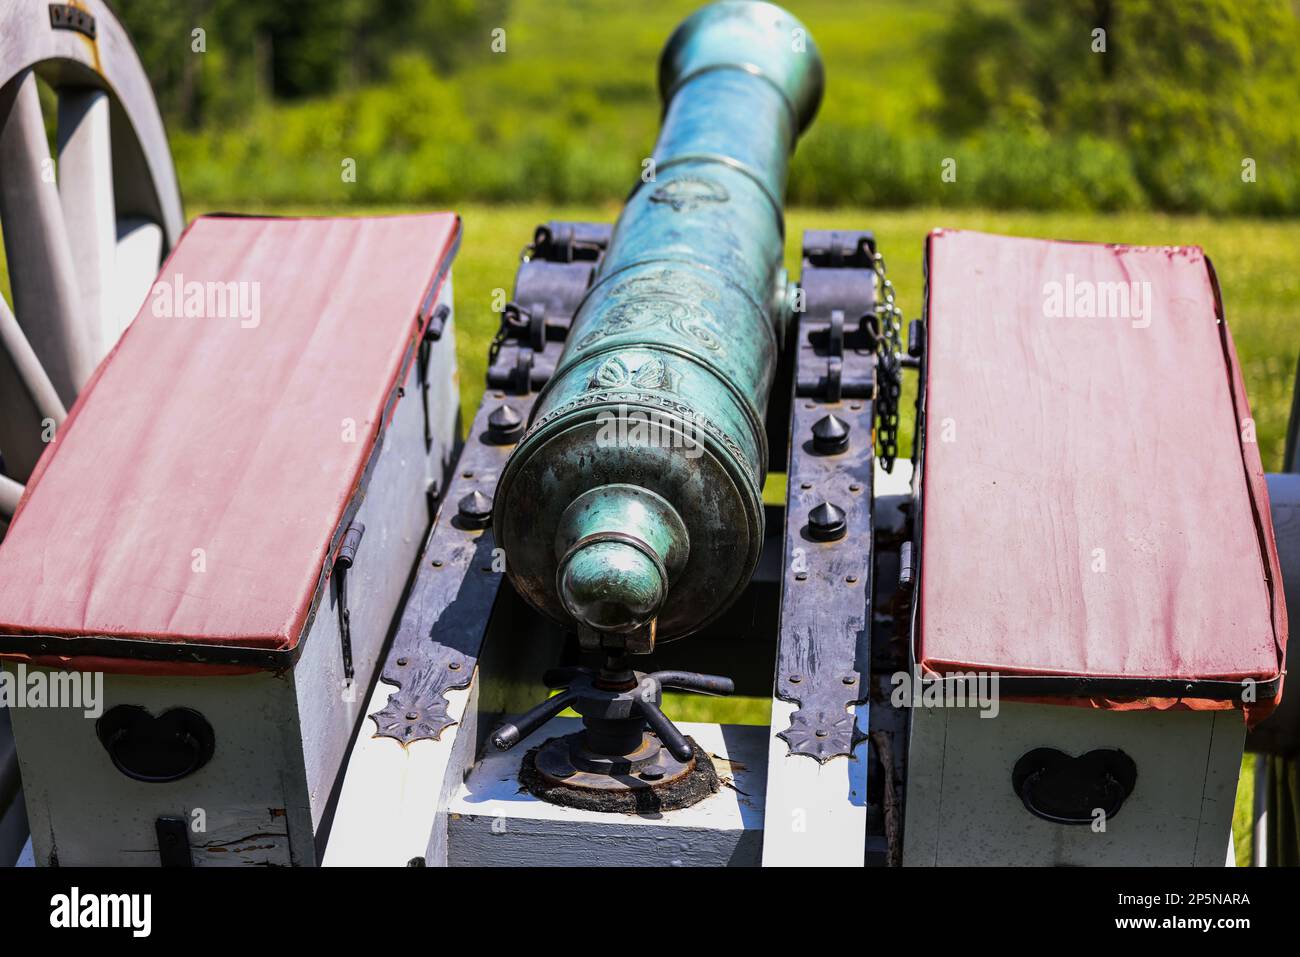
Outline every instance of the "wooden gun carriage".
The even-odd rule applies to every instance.
[[[935,864],[1224,864],[1247,721],[1271,750],[1295,749],[1296,720],[1281,708],[1287,626],[1283,581],[1300,573],[1295,481],[1263,473],[1217,279],[1202,250],[1060,243],[937,230],[928,237],[925,314],[906,329],[871,231],[805,231],[800,276],[786,276],[782,201],[787,160],[821,99],[822,61],[802,24],[772,4],[721,2],[698,11],[670,38],[659,67],[665,113],[652,176],[637,183],[617,224],[544,222],[527,245],[490,354],[484,397],[463,438],[457,412],[451,269],[462,224],[454,214],[319,220],[203,216],[185,231],[152,100],[137,104],[139,63],[88,65],[86,40],[131,53],[108,8],[91,0],[95,36],[47,36],[20,12],[5,14],[31,48],[0,73],[0,204],[19,320],[2,314],[7,352],[4,506],[13,519],[0,549],[0,655],[11,684],[41,673],[102,675],[100,708],[11,708],[27,814],[7,817],[38,865]],[[87,332],[71,301],[91,296],[96,317],[114,313],[83,249],[90,220],[121,262],[152,235],[125,300],[143,304],[127,330]],[[98,91],[72,85],[59,189],[12,171],[41,166],[32,64],[56,78],[102,79]],[[679,691],[770,701],[767,724],[675,720]],[[117,192],[75,175],[82,152],[86,169],[145,160],[151,188]],[[919,377],[913,460],[898,460],[903,372]]]

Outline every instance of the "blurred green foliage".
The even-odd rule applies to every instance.
[[[789,190],[792,202],[815,205],[925,206],[1087,210],[1154,209],[1275,215],[1300,213],[1300,100],[1295,81],[1300,52],[1296,3],[1271,0],[790,0],[785,4],[810,26],[827,62],[828,88],[820,117],[795,157]],[[675,24],[699,3],[689,0],[626,4],[611,0],[395,0],[303,0],[291,8],[229,0],[189,0],[191,13],[175,13],[175,0],[135,0],[122,10],[162,99],[186,196],[204,204],[330,203],[605,202],[622,198],[652,146],[659,114],[653,75],[659,49]],[[206,54],[191,53],[190,30],[206,22]],[[956,162],[956,180],[946,183],[939,174],[946,158]],[[1255,160],[1257,182],[1243,182],[1242,162]],[[1106,52],[1093,52],[1098,28],[1105,30]],[[355,182],[341,175],[347,159],[355,162]]]
[[[232,125],[236,130],[253,106],[331,95],[342,89],[397,80],[389,70],[394,57],[413,50],[444,72],[453,70],[488,24],[500,24],[510,0],[295,0],[290,4],[250,2],[246,0],[127,0],[118,10],[146,67],[161,108],[174,133],[177,129],[215,131]]]
[[[1300,114],[1296,78],[1300,71],[1300,25],[1294,5],[1270,0],[1061,0],[1051,3],[1023,0],[992,9],[963,0],[952,27],[942,35],[936,66],[945,95],[937,115],[944,129],[965,134],[987,130],[1058,143],[1101,137],[1125,148],[1111,157],[1153,206],[1164,209],[1262,213],[1295,212],[1300,205],[1300,175],[1294,159],[1300,146]],[[1243,189],[1242,164],[1248,158],[1265,172]]]

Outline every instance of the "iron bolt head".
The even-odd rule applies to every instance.
[[[497,444],[512,444],[519,438],[523,430],[523,421],[519,414],[509,405],[503,403],[491,412],[488,419],[488,431],[490,440]]]
[[[825,501],[810,511],[808,519],[808,529],[810,537],[817,541],[833,541],[842,538],[846,532],[846,512],[828,501]]]
[[[462,498],[458,503],[458,519],[464,527],[472,529],[481,529],[486,528],[491,524],[493,504],[492,498],[476,490]]]
[[[827,414],[821,418],[813,425],[812,430],[814,451],[820,454],[834,454],[842,452],[848,448],[851,426],[833,414]]]

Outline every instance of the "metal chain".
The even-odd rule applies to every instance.
[[[886,472],[891,472],[898,452],[898,430],[901,388],[901,336],[902,314],[896,303],[894,287],[888,278],[886,265],[882,253],[876,252],[873,258],[873,267],[878,284],[875,312],[877,367],[876,403],[879,420],[878,438],[880,445],[880,462]]]
[[[529,313],[513,301],[507,303],[502,311],[500,325],[496,334],[490,344],[488,362],[489,366],[495,363],[501,348],[510,337],[511,330],[527,329],[531,319]]]
[[[525,311],[515,303],[511,301],[506,303],[502,311],[499,328],[489,346],[488,363],[490,368],[496,361],[501,349],[510,336],[511,328],[526,327],[529,321],[526,317],[522,323],[512,322],[510,316],[512,310],[522,316],[526,316]],[[529,262],[534,258],[536,251],[536,246],[535,242],[530,242],[523,249],[520,257],[521,263]]]
[[[502,347],[508,339],[510,324],[504,309],[503,311],[499,327],[494,337],[489,346],[488,357],[488,366],[491,367],[496,361]]]

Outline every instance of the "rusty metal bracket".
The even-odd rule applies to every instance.
[[[528,417],[534,397],[517,397],[489,391],[484,397],[427,542],[394,639],[380,674],[384,683],[397,686],[382,709],[370,715],[376,726],[376,736],[392,737],[404,746],[421,739],[436,740],[454,722],[448,717],[445,693],[471,684],[483,638],[505,569],[490,527],[481,521],[484,500],[490,517],[490,500],[499,474],[513,445],[501,442],[488,421],[505,406],[521,419]]]
[[[354,564],[357,552],[365,531],[365,525],[354,520],[349,526],[341,541],[334,565],[334,579],[339,622],[341,649],[345,680],[350,684],[354,677],[353,651],[352,647],[350,610],[348,605],[347,572]]]
[[[161,867],[193,867],[192,851],[189,841],[189,828],[187,819],[182,816],[159,816],[154,823],[159,852],[159,862]]]

